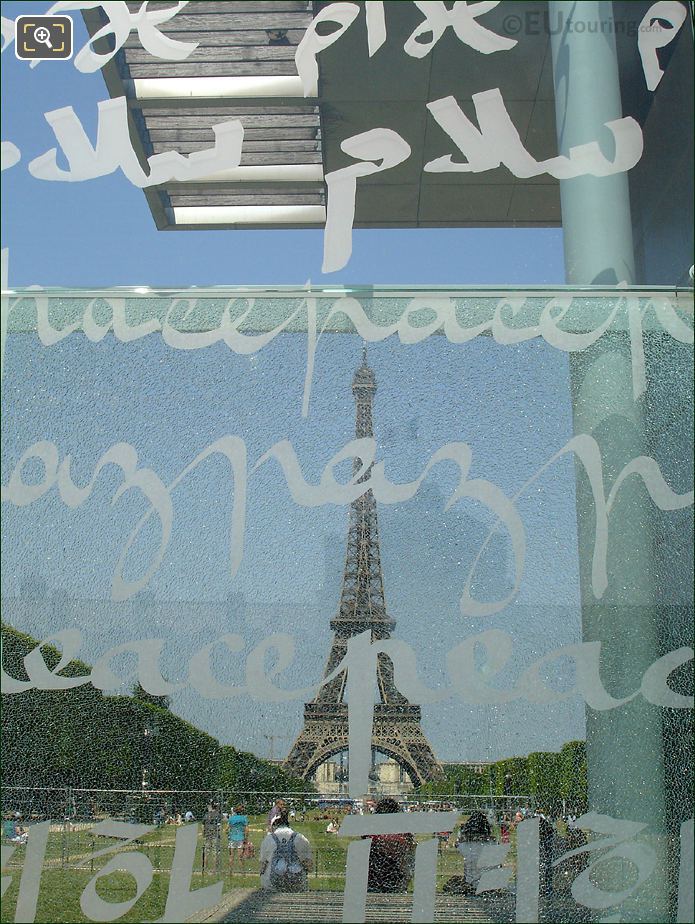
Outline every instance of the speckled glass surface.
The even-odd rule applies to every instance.
[[[5,907],[12,909],[33,842],[43,872],[37,903],[44,920],[66,920],[56,898],[78,919],[80,896],[108,860],[95,894],[106,902],[137,900],[123,920],[154,920],[172,899],[175,839],[205,819],[185,873],[180,842],[177,874],[195,890],[222,882],[223,895],[191,893],[227,920],[341,917],[348,836],[327,830],[352,807],[351,824],[370,823],[370,802],[391,795],[417,820],[434,810],[460,813],[435,853],[437,913],[514,921],[519,902],[540,901],[540,914],[587,921],[620,906],[672,915],[677,900],[681,829],[689,811],[691,613],[692,301],[666,291],[345,291],[227,290],[135,293],[125,290],[8,293],[3,405],[3,567],[5,828],[29,832],[29,843],[15,842]],[[306,894],[255,892],[267,814],[282,796],[313,849]],[[385,645],[396,679],[384,682],[377,657],[366,691],[320,684],[341,616],[353,605],[352,636],[391,619]],[[364,780],[351,773],[346,714],[377,702]],[[209,802],[226,814],[243,801],[255,855],[244,859],[227,847],[229,821],[210,822]],[[492,828],[478,872],[459,826],[477,810]],[[108,819],[131,824],[136,843],[93,858],[93,852],[124,843],[99,832]],[[410,914],[408,892],[381,900],[369,892],[370,915]],[[321,748],[304,704],[323,701]],[[316,750],[297,757],[303,734]],[[533,856],[542,879],[533,893]]]

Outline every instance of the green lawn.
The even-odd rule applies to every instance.
[[[95,872],[108,861],[109,856],[99,858],[82,869],[77,869],[77,864],[92,853],[94,840],[98,842],[97,849],[108,846],[109,840],[105,838],[93,838],[88,828],[70,832],[57,828],[50,832],[40,889],[36,922],[82,922],[87,920],[80,910],[80,894]],[[173,857],[176,827],[165,826],[144,837],[138,848],[148,856],[155,870],[153,882],[129,913],[118,920],[125,922],[154,921],[163,914],[169,881],[169,871]],[[308,838],[314,850],[314,866],[309,875],[310,890],[343,890],[347,840],[325,832],[327,821],[313,819],[295,822],[294,827]],[[261,842],[265,834],[265,816],[250,816],[250,838],[256,849],[256,857],[230,874],[225,828],[222,833],[222,848],[219,855],[220,869],[216,871],[214,862],[208,871],[202,873],[202,837],[199,838],[192,887],[197,888],[222,879],[225,892],[237,888],[253,888],[258,886],[258,855]],[[124,902],[135,896],[135,881],[125,872],[115,872],[100,880],[97,889],[100,896],[109,901]],[[6,873],[11,875],[12,882],[2,901],[0,922],[13,922],[24,847],[18,847],[13,855]],[[463,874],[463,858],[454,848],[444,849],[439,858],[437,883],[439,890],[450,876]]]

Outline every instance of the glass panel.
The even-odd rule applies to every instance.
[[[679,874],[689,814],[692,605],[691,481],[692,307],[685,294],[584,292],[315,290],[146,293],[119,290],[9,293],[3,405],[3,568],[5,844],[11,846],[8,921],[33,867],[42,871],[37,920],[149,919],[216,906],[212,920],[336,920],[364,906],[375,921],[435,907],[437,919],[581,921],[628,913],[631,920],[673,920],[689,874]],[[259,870],[270,854],[269,811],[283,798],[305,872],[287,873],[283,891],[257,891]],[[363,881],[357,848],[370,833],[372,856]],[[282,876],[267,863],[261,885]]]

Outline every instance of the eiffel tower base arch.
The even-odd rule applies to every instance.
[[[371,745],[375,749],[394,759],[407,773],[415,786],[443,778],[443,773],[420,726],[420,707],[412,704],[402,705],[377,704],[374,708],[374,716]],[[305,705],[304,727],[295,742],[285,763],[285,769],[292,774],[305,778],[312,775],[318,767],[336,754],[348,749],[348,715],[346,702],[327,705],[310,703]]]

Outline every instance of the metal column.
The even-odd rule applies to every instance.
[[[656,657],[656,615],[654,603],[652,503],[639,477],[627,479],[610,514],[608,552],[608,588],[600,601],[594,598],[590,579],[595,525],[594,502],[586,475],[577,463],[577,503],[583,633],[585,641],[602,641],[601,669],[605,687],[617,698],[637,690],[643,673]],[[657,868],[635,900],[628,898],[621,907],[621,921],[668,921],[668,880],[663,847],[665,808],[661,711],[638,697],[630,703],[605,713],[587,709],[587,750],[590,809],[616,817],[649,823],[650,844],[658,852]],[[549,2],[559,154],[568,154],[569,147],[597,140],[608,157],[613,140],[603,123],[622,117],[612,3],[586,0],[582,2]],[[626,323],[586,351],[569,355],[575,433],[590,433],[600,445],[606,493],[625,464],[646,452],[642,402],[634,401],[629,337]],[[634,262],[628,181],[625,173],[604,177],[580,177],[560,182],[567,283],[576,285],[634,283]]]

